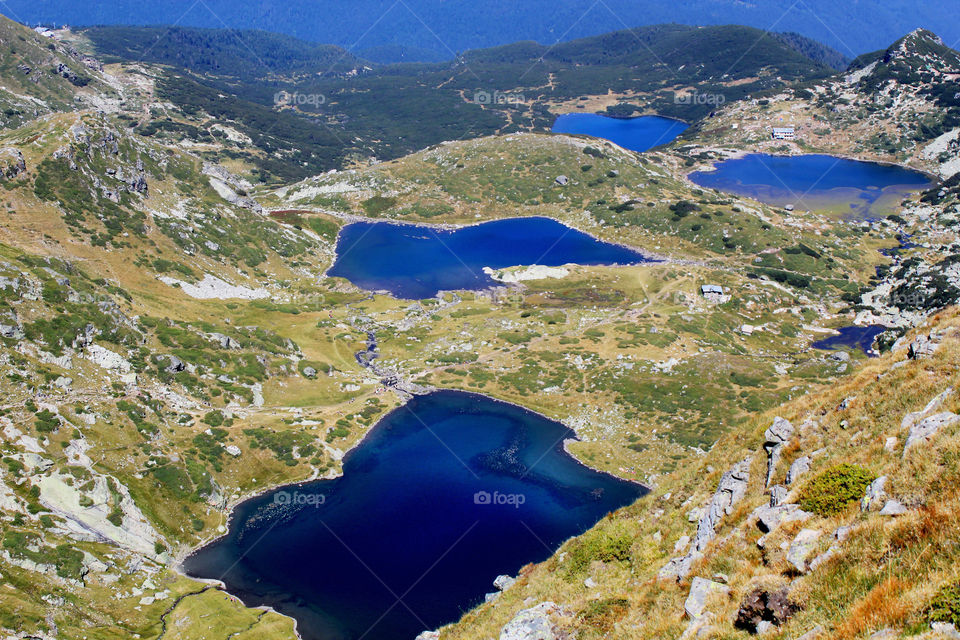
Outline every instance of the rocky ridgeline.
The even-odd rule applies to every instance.
[[[856,324],[879,324],[899,330],[886,339],[892,342],[905,330],[918,325],[934,313],[960,300],[960,190],[936,187],[921,198],[921,202],[908,205],[898,216],[902,222],[897,235],[901,240],[901,247],[891,252],[891,264],[880,267],[872,288],[862,293],[857,305]]]

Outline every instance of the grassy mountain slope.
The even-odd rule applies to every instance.
[[[98,63],[83,58],[76,50],[39,35],[0,15],[0,77],[4,78],[0,91],[0,128],[14,127],[48,113],[74,109],[74,100],[108,90],[95,67]]]
[[[556,634],[579,638],[748,637],[759,619],[775,620],[771,634],[786,637],[864,638],[889,628],[890,637],[939,637],[929,632],[931,621],[955,619],[960,610],[953,594],[960,579],[956,546],[957,460],[960,436],[955,425],[940,430],[934,437],[903,451],[911,423],[936,411],[958,411],[957,398],[948,391],[942,403],[924,413],[926,403],[956,385],[958,318],[954,310],[935,318],[914,336],[937,332],[944,337],[933,357],[911,361],[904,348],[873,362],[835,388],[791,402],[754,419],[749,427],[724,437],[712,451],[688,467],[660,479],[656,490],[635,505],[611,515],[586,535],[568,542],[552,560],[523,569],[515,585],[438,635],[442,640],[495,637],[517,612],[548,600],[560,605],[552,620]],[[668,559],[684,552],[696,530],[696,518],[725,473],[744,458],[750,471],[744,497],[721,517],[718,534],[682,581],[657,578]],[[757,509],[771,503],[765,480],[767,461],[763,434],[777,416],[791,421],[795,430],[775,471],[772,484],[783,486],[787,469],[799,458],[811,456],[810,468],[790,485],[784,501],[812,511],[804,519],[780,524],[766,533],[757,522]],[[846,495],[823,478],[860,472],[867,483],[886,475],[885,489],[868,509],[861,510],[864,483]],[[693,582],[704,578],[714,584],[703,609],[693,608],[696,618],[683,612]],[[901,516],[878,513],[892,499],[905,506]],[[777,592],[782,604],[765,609],[762,603]],[[761,605],[751,609],[746,603],[755,592]],[[796,539],[814,540],[804,547],[797,546]],[[799,570],[789,559],[803,558]]]

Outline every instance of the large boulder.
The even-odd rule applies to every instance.
[[[19,341],[25,337],[23,330],[17,325],[0,324],[0,337]]]
[[[804,521],[812,517],[812,514],[802,510],[797,504],[790,503],[776,506],[765,505],[758,508],[751,515],[756,518],[758,527],[765,533],[770,533],[782,524],[787,522],[798,521]]]
[[[787,560],[799,573],[805,573],[808,569],[807,560],[816,546],[817,542],[821,535],[821,531],[810,529],[802,529],[791,543],[787,552]]]
[[[958,415],[951,412],[941,412],[925,418],[913,426],[910,430],[904,449],[904,455],[913,447],[921,443],[930,441],[942,428],[955,424],[960,418]]]
[[[769,590],[758,587],[747,594],[741,604],[735,622],[735,626],[753,633],[759,633],[764,627],[763,622],[778,626],[788,621],[799,610],[799,606],[790,600],[787,587],[774,590]]]
[[[786,484],[791,485],[797,481],[800,477],[810,470],[812,460],[810,456],[804,455],[793,462],[789,468],[786,478]]]
[[[892,499],[887,500],[880,512],[880,515],[893,517],[905,514],[909,510],[903,504],[896,500]]]
[[[186,366],[184,362],[178,357],[171,354],[163,356],[169,364],[165,369],[166,372],[171,373],[177,373],[185,370]]]
[[[499,591],[503,591],[511,587],[516,581],[516,579],[508,575],[498,575],[493,582],[494,587]]]
[[[545,602],[530,608],[519,611],[501,630],[499,640],[561,640],[565,638],[551,618],[563,614],[563,610],[556,604],[552,602]]]
[[[217,342],[222,349],[238,349],[242,346],[236,340],[224,334],[215,332],[210,334],[208,336],[211,341]]]
[[[714,595],[725,595],[729,593],[729,589],[726,585],[699,577],[697,577],[692,580],[690,591],[684,605],[684,610],[687,616],[692,619],[697,619],[704,615],[708,599]]]

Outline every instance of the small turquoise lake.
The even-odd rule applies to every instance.
[[[581,113],[572,113],[558,116],[552,128],[553,133],[580,134],[606,139],[624,148],[639,152],[644,152],[656,146],[669,143],[686,130],[689,125],[681,121],[659,116],[643,116],[632,118],[614,118],[597,114]]]
[[[416,398],[387,415],[344,460],[343,477],[276,489],[236,507],[227,535],[187,558],[183,566],[191,576],[219,579],[248,605],[269,605],[297,619],[299,632],[305,640],[411,640],[421,631],[452,622],[494,590],[491,583],[500,574],[515,575],[524,564],[545,560],[567,538],[585,531],[611,511],[634,502],[646,492],[645,488],[584,467],[564,451],[563,441],[576,435],[563,425],[526,410],[479,395],[454,391],[440,391]]]
[[[691,181],[701,186],[752,198],[776,206],[794,205],[795,209],[837,214],[847,217],[862,219],[880,218],[897,212],[902,199],[910,193],[931,187],[933,182],[925,174],[902,167],[847,159],[817,154],[794,156],[781,156],[765,154],[750,154],[743,157],[725,160],[714,165],[714,170],[694,172],[688,176]]]
[[[648,261],[640,252],[602,241],[548,218],[528,217],[501,220],[450,230],[385,222],[359,222],[350,224],[341,229],[336,248],[337,258],[327,275],[344,277],[363,289],[374,291],[384,290],[399,298],[416,299],[429,298],[444,290],[483,289],[499,284],[483,272],[484,266],[495,269],[520,265],[560,266],[566,264],[599,265],[634,264]]]

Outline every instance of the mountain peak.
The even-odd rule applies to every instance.
[[[946,45],[940,37],[927,29],[917,28],[896,42],[886,50],[883,61],[887,63],[899,59],[912,61],[914,68],[920,70],[917,66],[944,65],[941,71],[955,71],[960,69],[960,54]]]

